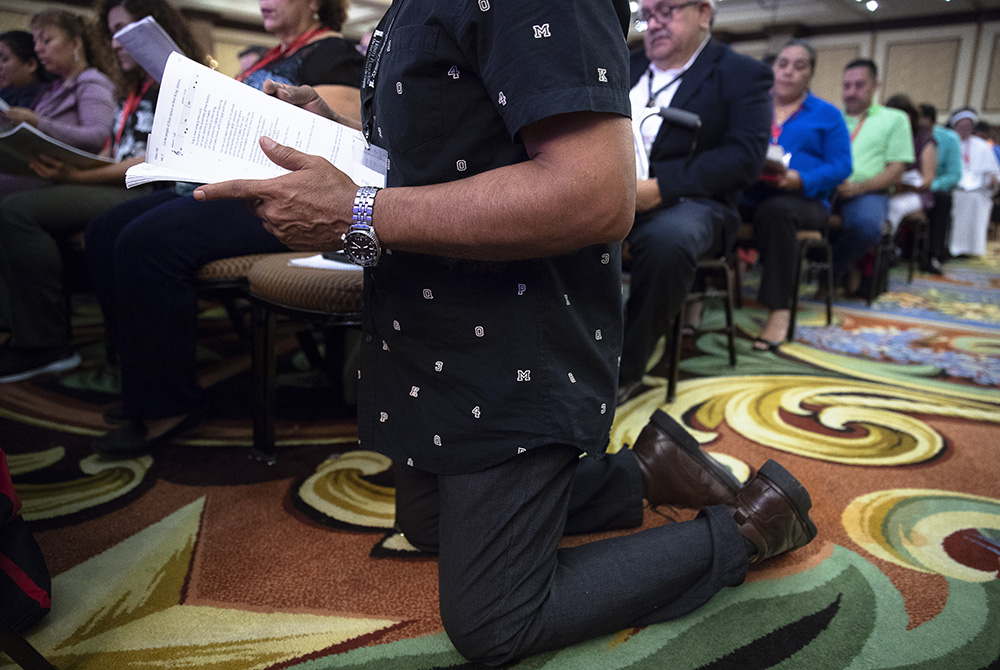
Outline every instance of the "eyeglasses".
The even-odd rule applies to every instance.
[[[640,19],[645,22],[648,22],[655,17],[659,23],[664,24],[672,20],[675,13],[689,6],[700,4],[703,0],[692,0],[678,4],[668,4],[664,3],[660,4],[655,7],[646,7],[641,10],[640,15]]]

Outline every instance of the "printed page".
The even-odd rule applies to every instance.
[[[363,185],[384,185],[384,174],[365,160],[365,142],[361,133],[267,95],[197,63],[177,53],[170,55],[159,92],[152,130],[147,147],[146,162],[128,169],[126,185],[131,186],[158,180],[175,180],[199,183],[212,183],[234,179],[267,179],[289,172],[270,161],[259,148],[258,139],[264,135],[303,152],[323,157]]]
[[[48,136],[30,124],[21,123],[16,126],[0,133],[0,156],[3,160],[3,172],[24,176],[38,176],[27,166],[35,154],[46,154],[75,167],[85,169],[116,162],[111,158],[100,156],[83,151]]]
[[[174,52],[180,53],[181,49],[152,16],[147,16],[140,20],[125,26],[113,36],[141,67],[158,83],[162,80],[163,72],[170,54]]]

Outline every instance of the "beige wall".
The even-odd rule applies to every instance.
[[[879,67],[882,85],[877,97],[881,101],[896,93],[907,93],[916,103],[929,102],[935,105],[943,117],[951,110],[968,104],[979,109],[983,117],[992,123],[1000,123],[1000,23],[985,23],[902,30],[856,33],[810,38],[818,53],[817,69],[813,82],[813,90],[816,95],[840,105],[840,83],[843,66],[854,57],[872,58]],[[735,50],[757,58],[775,47],[763,41],[734,43]]]

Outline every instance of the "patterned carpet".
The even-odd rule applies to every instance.
[[[677,400],[665,405],[665,379],[650,372],[651,390],[619,409],[611,437],[615,450],[631,443],[654,410],[661,407],[686,423],[706,448],[741,477],[773,456],[800,477],[812,494],[819,536],[810,546],[752,569],[746,586],[722,592],[704,608],[677,621],[626,631],[519,662],[521,669],[643,668],[893,668],[1000,669],[1000,247],[988,259],[951,262],[943,279],[921,276],[906,285],[904,268],[894,269],[889,290],[870,308],[857,301],[840,301],[833,326],[824,325],[818,303],[808,303],[795,341],[774,354],[751,351],[763,314],[749,298],[739,313],[739,364],[728,367],[724,336],[708,331],[722,316],[709,310],[701,336],[687,342]],[[54,611],[27,637],[62,670],[165,668],[295,670],[469,668],[443,635],[437,611],[436,563],[391,533],[393,495],[390,462],[376,454],[355,451],[355,425],[350,415],[329,408],[329,393],[306,371],[287,336],[280,368],[297,384],[281,388],[278,412],[279,460],[271,467],[249,458],[249,355],[218,309],[207,305],[202,317],[201,373],[213,406],[205,424],[152,456],[111,463],[90,455],[88,439],[107,430],[100,413],[114,401],[115,378],[101,366],[100,322],[91,306],[80,306],[73,331],[87,364],[74,374],[0,386],[0,445],[7,454],[27,517],[54,576]],[[690,510],[646,510],[645,527],[690,518]],[[573,545],[600,536],[566,538]]]

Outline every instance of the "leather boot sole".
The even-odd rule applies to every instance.
[[[768,460],[758,471],[756,478],[762,480],[767,484],[770,491],[779,496],[787,508],[794,513],[796,528],[786,530],[785,537],[786,541],[777,546],[772,542],[770,543],[751,518],[757,509],[752,505],[748,511],[742,504],[744,500],[742,496],[738,499],[734,518],[740,526],[741,533],[757,546],[759,552],[749,561],[753,564],[787,551],[805,546],[817,536],[817,529],[814,523],[809,517],[808,513],[812,506],[810,495],[800,482],[782,466],[773,460]],[[788,533],[789,530],[799,531],[795,533]]]

